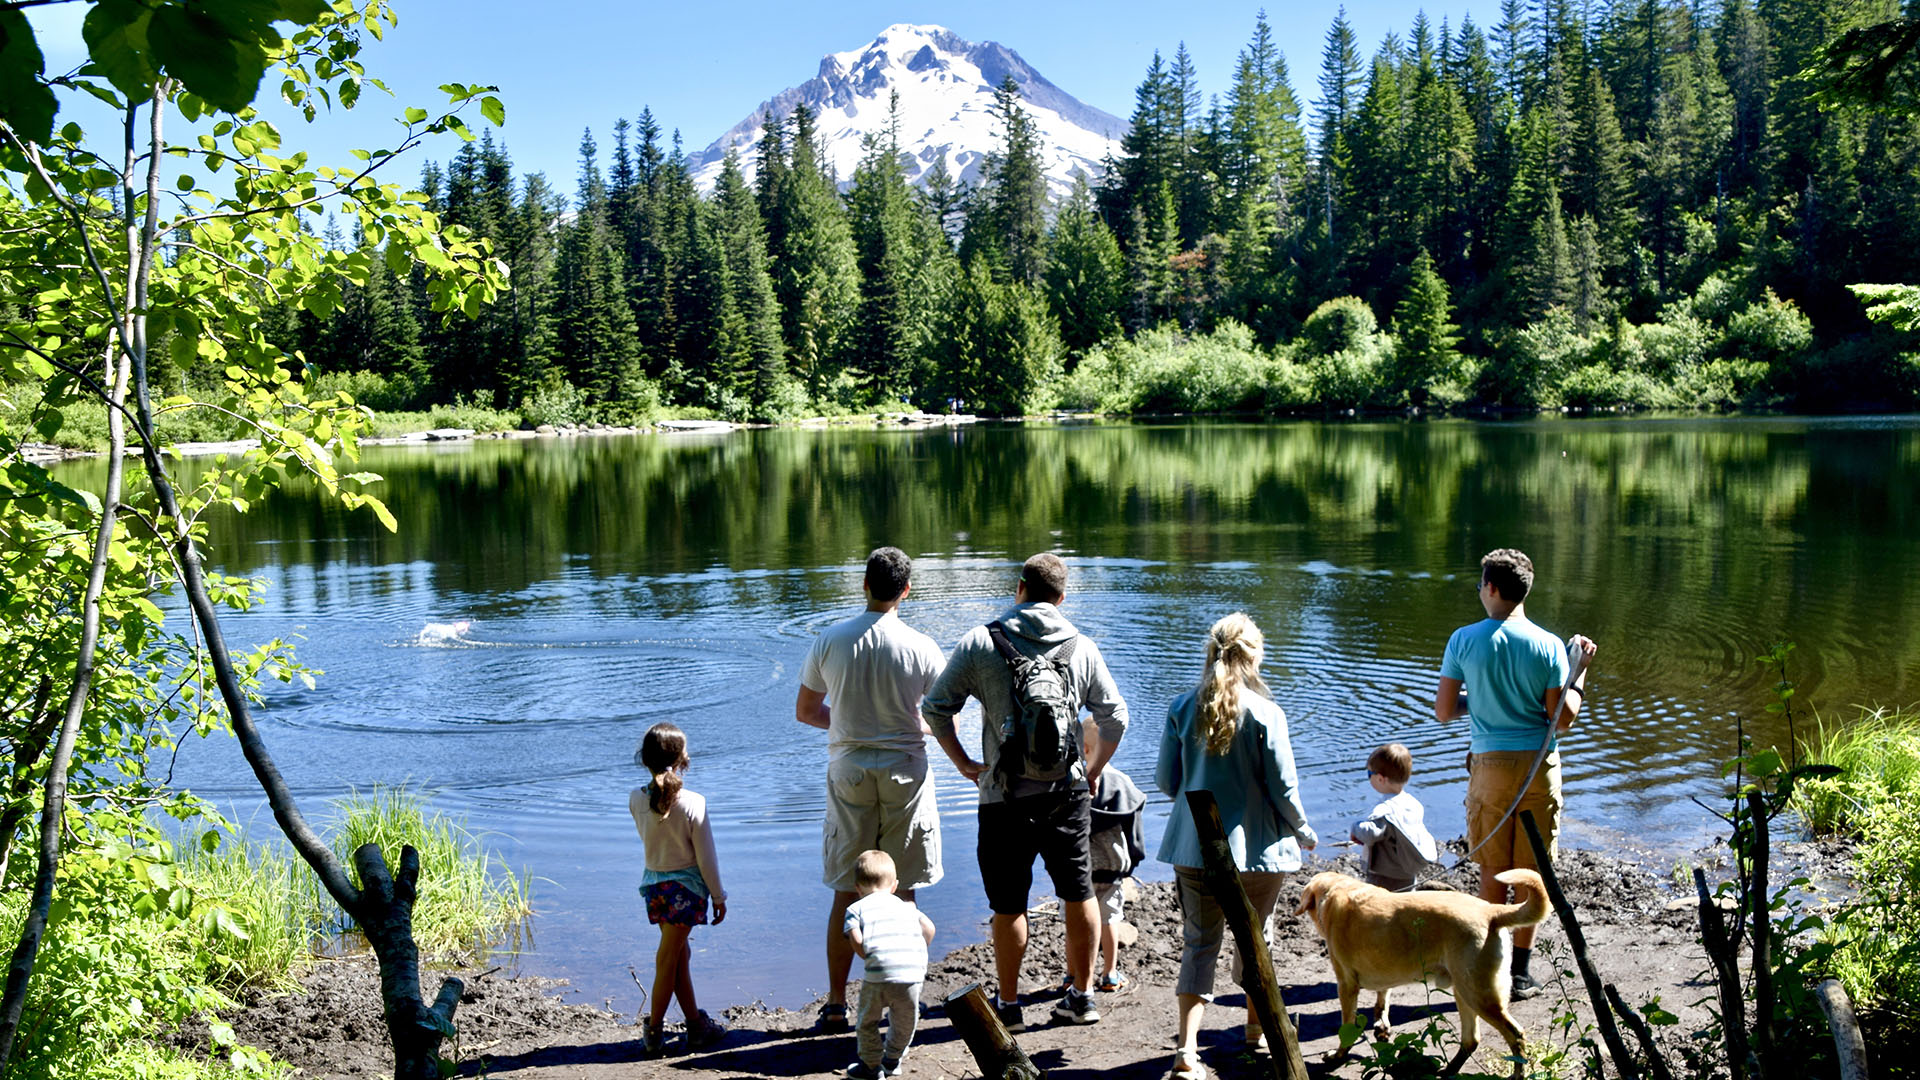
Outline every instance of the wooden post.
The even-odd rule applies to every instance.
[[[1751,914],[1752,956],[1751,971],[1754,989],[1753,1047],[1760,1077],[1774,1077],[1777,1066],[1774,1033],[1774,1014],[1776,994],[1772,964],[1770,879],[1770,821],[1764,795],[1756,791],[1747,794],[1749,825],[1752,831],[1749,852],[1752,865],[1752,875],[1747,903]]]
[[[1638,1080],[1639,1075],[1612,1014],[1599,976],[1588,955],[1584,935],[1553,871],[1549,852],[1531,811],[1522,809],[1518,815],[1534,854],[1537,867],[1555,912],[1559,917],[1593,1008],[1596,1021],[1619,1076],[1624,1080]]]
[[[1221,909],[1241,953],[1243,973],[1250,975],[1243,988],[1269,1039],[1271,1071],[1276,1080],[1307,1080],[1306,1069],[1295,1030],[1285,1010],[1262,923],[1247,896],[1232,855],[1216,799],[1210,791],[1194,790],[1185,793],[1201,846],[1204,863],[1202,871],[1208,889]],[[1282,1052],[1271,1052],[1276,1045]]]
[[[1703,869],[1695,866],[1693,873],[1698,903],[1698,913],[1703,946],[1713,967],[1720,1006],[1721,1022],[1731,1080],[1746,1080],[1748,1051],[1745,1002],[1742,983],[1738,968],[1736,943],[1727,929],[1723,913],[1708,889]]]
[[[1837,1061],[1841,1080],[1868,1080],[1868,1070],[1864,1037],[1847,994],[1837,979],[1827,979],[1818,984],[1815,990],[1815,996],[1827,1018],[1835,1041]]]
[[[986,992],[979,983],[973,983],[954,992],[944,1000],[949,1023],[959,1032],[986,1080],[1042,1080],[1045,1075],[1018,1046],[1012,1035],[1001,1023]]]

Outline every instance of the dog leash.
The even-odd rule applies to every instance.
[[[1557,741],[1557,725],[1567,703],[1567,691],[1572,690],[1580,676],[1588,667],[1588,658],[1583,650],[1577,650],[1571,637],[1567,643],[1569,673],[1562,687],[1562,694],[1546,729],[1545,737],[1513,802],[1487,834],[1452,866],[1424,878],[1417,877],[1407,886],[1396,891],[1415,891],[1423,884],[1441,879],[1463,868],[1480,849],[1511,819],[1525,799],[1546,758],[1554,751]]]

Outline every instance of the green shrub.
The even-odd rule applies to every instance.
[[[1364,348],[1344,349],[1328,355],[1316,356],[1305,365],[1310,400],[1331,408],[1361,408],[1374,400],[1381,390],[1382,363],[1379,354],[1372,348]]]
[[[172,848],[135,823],[121,822],[126,829],[146,836],[139,845],[92,834],[70,847],[62,862],[56,899],[40,952],[8,1074],[36,1078],[118,1078],[141,1073],[189,1077],[226,1073],[225,1065],[207,1066],[151,1042],[193,1017],[210,1017],[233,1004],[216,983],[239,932],[230,919],[220,921],[218,904],[201,894],[173,858]],[[0,900],[0,933],[16,941],[24,916],[28,893],[14,890]],[[244,1064],[266,1066],[268,1059],[254,1051],[228,1049]]]
[[[1920,1030],[1920,831],[1913,827],[1920,814],[1920,793],[1909,789],[1886,795],[1853,810],[1854,821],[1863,839],[1855,848],[1855,882],[1859,892],[1844,918],[1833,921],[1825,938],[1835,947],[1826,966],[1840,981],[1858,1008],[1891,1014],[1893,1031],[1910,1036]]]
[[[356,403],[377,411],[403,411],[417,408],[423,388],[406,376],[387,377],[373,372],[357,372],[325,372],[314,375],[308,380],[309,396],[315,398],[325,398],[344,392]]]
[[[1358,297],[1346,296],[1326,301],[1311,314],[1302,326],[1296,342],[1302,361],[1339,352],[1364,349],[1378,331],[1378,320],[1366,302]]]
[[[584,394],[570,382],[556,375],[549,378],[523,399],[520,405],[522,423],[529,427],[551,425],[557,427],[575,425],[586,421],[588,414],[588,404]]]
[[[1603,408],[1624,405],[1660,405],[1671,396],[1671,392],[1641,371],[1616,371],[1602,364],[1590,364],[1570,372],[1561,383],[1558,396],[1566,405],[1589,408]]]
[[[1810,319],[1792,302],[1779,299],[1769,288],[1762,300],[1755,302],[1728,319],[1723,344],[1732,357],[1760,363],[1777,373],[1785,373],[1794,362],[1802,358],[1813,342],[1813,329]]]

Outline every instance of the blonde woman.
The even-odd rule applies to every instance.
[[[1312,849],[1318,842],[1301,805],[1286,721],[1260,674],[1265,638],[1248,615],[1236,612],[1215,623],[1207,638],[1205,668],[1198,688],[1173,701],[1161,739],[1156,778],[1158,789],[1173,798],[1172,810],[1157,857],[1175,867],[1183,920],[1184,949],[1176,988],[1179,1045],[1172,1076],[1192,1080],[1208,1075],[1198,1053],[1197,1038],[1207,996],[1211,996],[1224,929],[1223,913],[1203,881],[1201,847],[1184,794],[1191,790],[1210,790],[1218,803],[1233,856],[1252,904],[1263,920],[1270,919],[1287,873],[1301,868],[1301,848]],[[1264,1046],[1264,1034],[1250,1008],[1245,1030],[1248,1047]],[[1234,980],[1245,985],[1241,957],[1236,952],[1231,969]]]

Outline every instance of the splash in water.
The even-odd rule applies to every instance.
[[[471,626],[471,620],[460,620],[451,622],[428,622],[417,636],[414,643],[421,646],[446,646],[465,642],[465,637]]]

